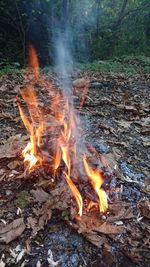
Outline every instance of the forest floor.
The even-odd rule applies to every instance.
[[[68,214],[68,208],[65,209],[64,198],[60,197],[60,193],[66,185],[64,183],[45,191],[42,186],[45,178],[36,173],[24,178],[24,167],[21,152],[28,140],[28,136],[19,114],[16,101],[16,97],[23,83],[23,79],[16,74],[3,75],[0,79],[0,105],[1,109],[0,120],[0,132],[1,136],[0,147],[0,259],[0,267],[9,266],[55,266],[66,267],[131,266],[150,266],[150,240],[149,236],[150,232],[149,220],[150,216],[150,141],[150,76],[146,74],[127,75],[123,74],[103,73],[99,71],[81,71],[72,78],[75,79],[84,77],[90,79],[90,86],[81,114],[81,120],[83,124],[85,140],[95,147],[98,153],[104,155],[112,168],[116,179],[116,187],[119,191],[120,197],[118,201],[110,204],[113,214],[107,215],[104,219],[106,228],[87,232],[81,231],[81,225],[77,230],[77,225],[72,222]],[[47,198],[61,198],[52,213]]]

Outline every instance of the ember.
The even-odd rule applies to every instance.
[[[99,203],[98,204],[100,213],[106,213],[108,208],[107,195],[103,188],[101,188],[104,180],[99,170],[93,170],[88,163],[85,154],[89,150],[87,149],[81,153],[78,149],[80,145],[80,139],[78,129],[80,121],[79,114],[83,105],[84,100],[86,96],[88,88],[88,81],[87,81],[81,97],[80,103],[79,112],[76,112],[73,106],[72,100],[65,95],[62,95],[57,89],[52,102],[50,103],[53,114],[53,119],[59,127],[59,131],[56,132],[56,128],[51,125],[49,134],[48,132],[45,117],[39,106],[38,100],[34,86],[34,81],[32,84],[28,85],[21,91],[21,95],[28,109],[30,118],[27,117],[19,100],[17,101],[20,115],[24,124],[30,135],[30,141],[22,152],[27,170],[30,172],[43,165],[48,159],[42,154],[43,134],[54,135],[55,148],[51,148],[51,154],[53,169],[51,174],[55,178],[62,161],[64,164],[64,169],[62,172],[71,191],[77,203],[79,216],[82,216],[83,212],[83,197],[78,188],[81,182],[80,179],[80,167],[76,172],[78,173],[77,178],[72,170],[76,166],[75,164],[79,161],[80,166],[84,169],[84,175],[89,178],[91,184],[99,199]],[[30,45],[29,56],[29,65],[33,70],[33,74],[36,81],[39,79],[39,70],[38,59],[34,48]],[[95,207],[97,207],[96,203]]]

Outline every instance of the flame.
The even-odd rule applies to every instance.
[[[87,207],[88,210],[93,209],[91,208],[96,207],[97,209],[98,205],[98,204],[92,201],[90,201]]]
[[[61,102],[61,98],[60,93],[57,93],[53,100],[52,104],[51,105],[51,109],[54,113],[55,119],[59,121],[63,121],[64,117],[64,115],[62,111],[61,110],[60,104]]]
[[[72,181],[70,177],[65,173],[66,179],[67,182],[76,200],[78,207],[79,210],[78,211],[79,216],[82,216],[83,204],[82,196],[81,195],[79,191],[75,185]]]
[[[28,162],[29,164],[29,170],[30,170],[32,169],[35,164],[36,166],[36,164],[38,160],[34,154],[34,144],[33,144],[29,142],[25,148],[22,153],[24,157],[24,162]]]
[[[29,48],[28,61],[29,65],[32,69],[35,77],[37,80],[39,77],[39,62],[36,51],[35,50],[34,48],[30,43]]]
[[[65,173],[66,180],[68,184],[77,203],[78,207],[78,212],[79,216],[82,216],[83,202],[82,197],[79,191],[71,179],[70,174],[71,176],[71,162],[70,149],[70,145],[72,134],[74,130],[75,125],[74,122],[72,112],[71,112],[69,107],[69,103],[68,99],[66,99],[65,112],[64,116],[63,116],[60,118],[64,120],[63,123],[63,130],[59,139],[59,144],[62,154],[62,159],[64,162],[67,168],[68,173]],[[55,168],[59,166],[57,165],[60,164],[60,153],[58,156],[57,151],[56,156],[58,158],[55,158],[56,166]],[[65,114],[69,114],[69,118],[67,122],[65,119]],[[76,153],[76,151],[75,146],[73,150],[74,156]]]
[[[29,171],[33,170],[35,166],[37,163],[41,164],[42,162],[42,158],[38,154],[38,147],[40,147],[41,143],[41,138],[44,128],[44,122],[42,119],[42,114],[39,112],[37,98],[33,87],[32,86],[28,86],[21,91],[21,95],[25,102],[28,108],[31,122],[29,120],[25,114],[19,100],[17,102],[20,114],[21,117],[24,124],[30,135],[30,141],[25,148],[22,153],[24,157],[24,162],[27,162],[28,164]]]
[[[61,160],[61,152],[59,148],[59,146],[57,146],[55,155],[54,160],[54,177],[56,174],[56,172],[60,164]]]
[[[96,192],[99,198],[99,207],[100,213],[105,213],[107,211],[108,205],[107,201],[107,197],[106,193],[101,187],[104,181],[103,182],[103,178],[102,176],[98,170],[93,170],[88,164],[85,156],[84,155],[83,160],[84,166],[88,176],[94,189]]]
[[[55,142],[53,153],[53,172],[54,178],[60,165],[61,161],[63,161],[66,167],[65,173],[65,179],[77,203],[78,211],[79,216],[82,216],[83,208],[83,200],[81,195],[77,187],[74,183],[71,177],[73,177],[72,172],[72,167],[77,166],[73,164],[76,164],[78,159],[77,155],[78,141],[79,135],[77,126],[80,122],[79,116],[85,100],[89,84],[89,81],[87,81],[81,97],[79,112],[76,117],[75,112],[67,97],[62,95],[60,92],[57,92],[55,96],[51,102],[50,108],[54,117],[54,123],[49,127],[52,131],[57,125],[61,128],[59,132],[56,131],[56,134],[54,138]],[[28,167],[29,171],[33,171],[36,167],[42,164],[44,159],[42,155],[41,149],[42,139],[43,133],[46,128],[46,120],[43,119],[43,115],[40,108],[34,85],[36,84],[32,81],[32,85],[29,85],[22,90],[21,89],[21,94],[22,98],[26,104],[28,111],[29,116],[26,115],[22,106],[19,100],[17,98],[17,102],[21,118],[30,136],[30,142],[27,144],[22,153],[24,157],[24,162],[26,162]],[[85,169],[93,187],[97,194],[99,198],[99,204],[91,202],[89,204],[88,209],[92,208],[93,206],[97,207],[99,205],[100,214],[106,212],[108,207],[107,200],[107,196],[105,192],[101,187],[104,181],[99,171],[93,169],[88,165],[85,155],[83,159]],[[39,79],[39,61],[34,47],[31,44],[29,47],[29,65],[32,69],[35,77],[35,82],[38,78],[39,81],[47,87],[51,89],[51,84],[42,79]]]

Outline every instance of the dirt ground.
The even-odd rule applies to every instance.
[[[112,219],[113,225],[93,232],[83,230],[84,225],[75,222],[70,219],[70,212],[63,203],[66,196],[62,196],[53,210],[49,209],[46,202],[48,195],[52,199],[54,191],[56,197],[60,196],[60,191],[56,192],[57,186],[50,184],[49,191],[43,189],[43,185],[49,180],[36,172],[24,178],[24,166],[21,151],[27,142],[28,135],[19,115],[16,98],[23,83],[23,78],[15,75],[1,76],[0,81],[0,106],[1,110],[0,119],[0,200],[0,267],[9,266],[56,266],[65,267],[132,266],[150,266],[149,250],[150,246],[150,228],[149,224],[150,214],[150,204],[149,200],[150,186],[150,105],[150,76],[142,74],[133,76],[126,76],[122,74],[103,73],[86,71],[74,75],[73,80],[82,77],[90,80],[90,86],[81,113],[81,121],[85,143],[91,144],[99,154],[105,156],[112,170],[112,178],[115,182],[115,186],[119,191],[119,203],[111,201],[110,206],[115,214],[111,217],[111,213],[102,219],[106,223]],[[78,97],[79,91],[74,98],[76,107],[79,108]],[[65,183],[60,183],[60,188],[66,187]],[[36,196],[41,185],[42,191]],[[47,79],[53,79],[52,73]],[[43,104],[46,99],[42,98]],[[125,230],[120,231],[121,227]]]

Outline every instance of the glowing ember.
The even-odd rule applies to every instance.
[[[100,213],[105,213],[107,211],[108,205],[107,200],[107,196],[105,192],[101,187],[104,181],[103,182],[103,178],[102,176],[98,170],[94,170],[88,165],[85,155],[83,159],[83,160],[85,168],[85,169],[90,180],[93,187],[97,194],[99,198],[99,207]]]

